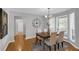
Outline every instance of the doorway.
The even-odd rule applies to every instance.
[[[24,34],[24,24],[22,19],[16,19],[15,24],[15,28],[16,26],[15,30],[15,34],[17,34],[19,32],[23,32]]]

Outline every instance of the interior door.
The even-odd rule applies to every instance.
[[[24,28],[23,21],[22,19],[17,19],[16,22],[16,34],[19,32],[24,32]]]

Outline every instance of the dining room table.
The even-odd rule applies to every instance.
[[[43,48],[44,50],[44,41],[49,38],[50,38],[50,34],[47,32],[42,32],[40,33],[36,33],[36,44],[37,43],[39,39],[37,37],[38,36],[42,38],[42,39],[43,46],[42,44]]]
[[[40,33],[36,33],[37,36],[39,36],[45,40],[45,39],[51,37],[49,36],[51,35],[46,32],[42,32]]]

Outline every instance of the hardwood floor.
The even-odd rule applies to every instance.
[[[32,40],[28,39],[30,40],[25,40],[24,42],[24,46],[22,50],[23,51],[32,51],[33,39]],[[7,51],[18,51],[19,49],[20,48],[16,49],[15,46],[15,42],[11,42],[8,46],[6,50]]]
[[[79,49],[76,48],[70,44],[71,43],[65,42],[70,45],[64,50],[67,51],[79,51]]]
[[[34,38],[30,39],[25,40],[27,39],[25,39],[24,43],[24,47],[23,47],[22,51],[32,51],[32,48],[35,43],[36,39]],[[15,47],[15,42],[11,42],[8,46],[6,50],[6,51],[19,51],[19,49],[17,50]],[[63,50],[66,51],[79,51],[79,49],[77,49],[70,44],[71,43],[66,42],[64,43],[68,44],[68,47]],[[57,49],[57,51],[58,51],[58,50]]]

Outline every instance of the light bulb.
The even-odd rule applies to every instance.
[[[45,15],[45,18],[47,18],[47,15]]]

